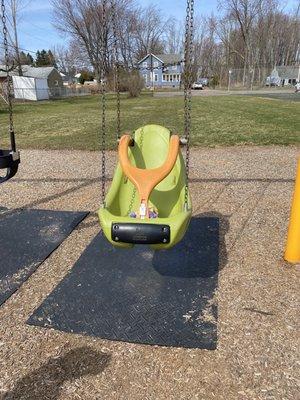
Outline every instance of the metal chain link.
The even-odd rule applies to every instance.
[[[2,24],[3,22],[3,33],[4,45],[5,59],[7,79],[7,100],[9,116],[9,129],[11,145],[11,150],[16,153],[16,147],[14,133],[13,111],[12,102],[12,95],[13,91],[11,78],[9,74],[9,65],[8,32],[6,20],[5,0],[1,0]]]
[[[101,91],[102,113],[101,138],[102,138],[101,143],[101,163],[102,161],[101,170],[102,174],[101,185],[101,190],[102,206],[105,207],[106,178],[106,93],[105,70],[105,60],[106,52],[105,37],[107,30],[106,11],[107,7],[107,1],[103,0],[102,5],[102,21],[101,54],[101,72],[100,76],[101,82]]]
[[[116,4],[115,0],[112,0],[111,3],[112,16],[113,34],[114,56],[114,63],[115,84],[116,94],[117,116],[117,139],[119,140],[121,136],[121,114],[120,91],[120,66],[118,60],[118,39],[116,23]]]
[[[186,175],[185,198],[185,208],[189,207],[188,206],[188,193],[189,177],[190,155],[190,143],[191,121],[192,91],[191,93],[192,79],[192,72],[193,50],[193,41],[194,19],[194,0],[187,0],[186,16],[185,37],[185,54],[184,89],[184,134],[186,142]]]

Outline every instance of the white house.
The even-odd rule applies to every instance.
[[[296,83],[300,82],[300,65],[298,66],[277,66],[272,70],[271,74],[268,78],[266,82],[268,86],[270,84],[276,86],[286,86],[290,85],[294,86]]]

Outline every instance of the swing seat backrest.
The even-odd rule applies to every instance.
[[[178,135],[171,135],[169,143],[169,150],[166,159],[162,165],[156,168],[150,169],[143,169],[133,166],[130,161],[128,155],[128,148],[132,143],[133,140],[130,135],[126,134],[120,138],[118,153],[119,153],[119,159],[123,172],[134,185],[137,189],[140,197],[140,202],[144,202],[147,206],[150,195],[153,190],[164,178],[170,174],[176,162],[178,156],[180,140]]]

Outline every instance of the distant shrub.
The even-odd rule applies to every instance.
[[[93,96],[94,95],[101,93],[101,85],[99,84],[95,84],[93,85],[89,85],[90,92]]]
[[[138,97],[141,93],[141,92],[144,87],[144,79],[143,79],[138,71],[133,71],[129,73],[127,79],[127,88],[129,95],[129,97]]]
[[[141,91],[144,87],[144,80],[141,76],[138,71],[134,70],[135,71],[127,71],[122,68],[119,72],[119,88],[120,92],[128,92],[129,97],[137,97],[140,95]],[[107,78],[107,90],[115,91],[115,80],[114,73],[110,73]]]
[[[211,79],[209,83],[211,87],[212,86],[214,88],[219,85],[219,76],[215,75],[211,78]]]

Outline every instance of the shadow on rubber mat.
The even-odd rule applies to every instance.
[[[217,213],[208,215],[200,215],[192,219],[187,233],[182,241],[172,249],[155,252],[144,246],[137,246],[130,250],[116,249],[108,243],[101,233],[95,237],[69,273],[28,320],[29,324],[53,328],[64,331],[85,334],[112,340],[157,345],[209,349],[215,349],[217,345],[217,311],[216,292],[218,285],[218,271],[226,265],[227,258],[224,238],[228,228],[228,223],[225,217]]]

